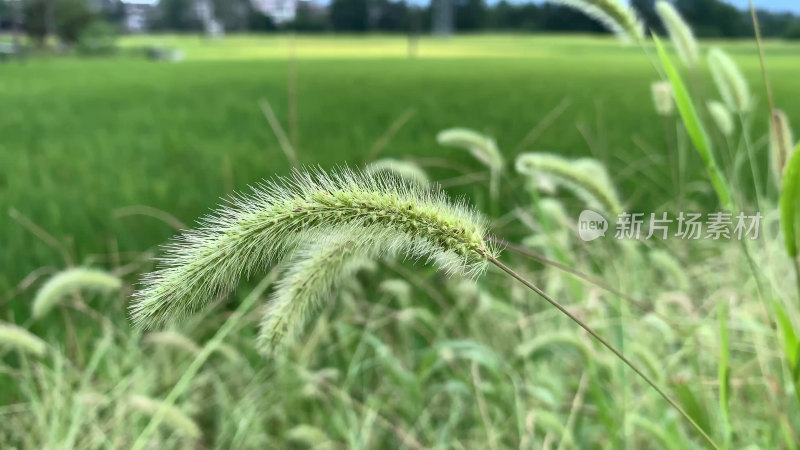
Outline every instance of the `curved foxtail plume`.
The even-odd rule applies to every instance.
[[[731,59],[729,55],[719,48],[714,48],[709,51],[708,60],[715,83],[725,103],[733,112],[740,113],[748,112],[752,107],[751,94],[747,82],[736,63]]]
[[[268,354],[293,343],[300,334],[308,318],[321,307],[322,303],[331,297],[340,284],[354,275],[363,265],[361,260],[365,258],[375,258],[381,251],[392,252],[391,242],[384,242],[380,239],[360,240],[356,230],[350,230],[354,233],[337,232],[299,248],[292,256],[265,309],[261,322],[257,345],[261,353]]]
[[[776,181],[779,185],[783,177],[783,172],[790,157],[794,149],[794,139],[787,115],[781,110],[776,109],[773,113],[770,129],[770,144],[772,167]]]
[[[149,416],[155,416],[159,410],[163,410],[163,423],[175,433],[183,438],[187,439],[196,440],[202,438],[202,430],[194,420],[177,407],[157,399],[134,394],[127,397],[127,405],[132,409]]]
[[[642,40],[644,37],[644,28],[641,21],[633,9],[617,0],[549,0],[553,3],[569,7],[577,10],[598,21],[611,31],[619,38],[625,42],[633,42]]]
[[[122,285],[122,281],[117,277],[107,272],[101,270],[88,268],[71,268],[58,273],[46,281],[37,293],[32,305],[33,318],[38,319],[46,315],[60,300],[69,295],[79,292],[94,292],[105,294],[118,290]]]
[[[0,348],[9,347],[13,347],[21,351],[40,357],[44,355],[47,350],[47,344],[42,339],[23,328],[13,324],[4,322],[0,322]]]
[[[466,149],[478,160],[488,167],[491,171],[500,171],[505,163],[494,139],[490,137],[467,128],[451,128],[442,131],[437,134],[437,142],[441,145],[461,148]]]
[[[427,186],[430,182],[429,177],[421,167],[415,163],[407,161],[399,160],[392,158],[384,158],[375,161],[367,165],[365,169],[366,173],[371,174],[383,172],[389,172],[409,181],[416,183],[422,186]]]
[[[655,109],[658,115],[665,117],[673,116],[675,107],[673,97],[672,88],[670,83],[665,81],[651,83],[651,91]]]
[[[437,134],[437,142],[441,145],[466,149],[478,160],[488,168],[490,173],[490,197],[495,205],[499,200],[500,179],[505,165],[504,159],[500,151],[494,138],[466,128],[451,128],[442,131]]]
[[[204,219],[198,229],[186,232],[166,247],[166,253],[158,270],[144,277],[142,288],[136,292],[130,311],[133,321],[140,326],[158,325],[198,310],[216,296],[233,290],[239,279],[279,259],[302,243],[322,239],[345,229],[361,242],[380,242],[385,246],[398,248],[409,256],[439,261],[446,271],[475,276],[485,269],[488,258],[496,256],[496,251],[484,238],[486,231],[484,220],[472,209],[460,202],[452,202],[441,191],[423,188],[391,174],[368,174],[344,169],[329,175],[320,170],[295,171],[292,176],[256,186],[249,194],[235,196],[223,207]]]
[[[669,34],[670,38],[678,53],[680,60],[688,67],[696,67],[700,59],[700,55],[699,46],[690,27],[671,3],[661,0],[656,3],[656,11]]]
[[[726,137],[732,136],[734,129],[734,123],[729,109],[722,103],[718,101],[708,101],[707,106],[708,110],[713,121],[721,133]]]
[[[583,158],[575,160],[570,160],[556,154],[542,153],[523,153],[516,159],[516,169],[519,173],[535,178],[548,177],[558,185],[565,187],[586,203],[589,208],[595,209],[609,217],[616,217],[623,209],[606,169],[602,164],[592,158]]]

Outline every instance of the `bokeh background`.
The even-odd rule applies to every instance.
[[[531,206],[520,181],[510,181],[499,203],[488,198],[484,167],[465,151],[437,144],[436,133],[449,127],[468,127],[493,137],[509,163],[522,151],[543,151],[601,160],[630,211],[659,211],[674,207],[676,191],[673,147],[688,148],[682,179],[695,208],[712,210],[717,206],[705,172],[678,121],[656,114],[650,85],[661,78],[652,49],[623,44],[592,19],[564,6],[541,2],[465,0],[334,0],[330,2],[287,0],[0,0],[0,320],[24,324],[64,353],[38,364],[9,352],[0,353],[0,419],[29,429],[27,441],[7,428],[0,435],[9,446],[40,448],[63,441],[82,448],[127,448],[148,421],[108,404],[83,410],[76,396],[93,389],[113,404],[133,391],[156,398],[166,395],[189,363],[184,355],[140,345],[141,335],[128,326],[124,311],[136,281],[176,230],[193,224],[227,196],[292,169],[284,148],[293,147],[302,166],[357,167],[388,156],[417,164],[454,196],[462,196],[487,214],[504,237],[517,243],[531,233],[512,213]],[[576,331],[534,301],[492,273],[479,290],[436,292],[452,282],[410,263],[392,263],[337,294],[339,305],[328,308],[306,344],[299,345],[285,361],[264,361],[250,346],[257,319],[244,322],[229,344],[246,362],[210,365],[178,403],[205,430],[201,439],[188,441],[171,430],[160,430],[156,447],[218,448],[351,447],[534,448],[593,447],[668,448],[703,447],[703,442],[650,393],[613,361],[587,362],[568,350],[553,350],[520,362],[519,346],[546,333]],[[606,309],[591,302],[602,295],[535,264],[530,270],[615,337],[615,342],[637,344],[655,373],[665,373],[683,403],[711,434],[716,433],[716,315],[706,302],[719,287],[734,289],[742,273],[720,267],[725,249],[680,248],[684,272],[699,285],[681,291],[696,334],[653,338],[638,313],[614,302]],[[775,362],[766,321],[756,327],[761,340],[739,334],[739,409],[758,399],[753,417],[740,417],[735,448],[797,448],[798,405],[776,399],[782,389],[765,368]],[[700,40],[701,48],[720,47],[731,55],[749,81],[756,103],[748,122],[757,153],[767,158],[770,118],[747,1],[677,0],[674,4]],[[800,126],[800,4],[793,0],[756,0],[772,92],[796,128]],[[81,299],[114,323],[111,338],[95,317],[67,308],[45,320],[32,321],[29,304],[45,278],[70,266],[94,266],[116,272],[126,283],[114,299]],[[655,266],[628,259],[609,276],[604,265],[620,253],[607,247],[595,258],[579,245],[571,262],[653,303],[663,292],[679,290],[661,275],[633,272]],[[201,345],[260,279],[243,280],[239,292],[178,330]],[[631,0],[648,29],[665,34],[652,0]],[[717,95],[706,66],[688,76],[696,95]],[[90,372],[87,367],[102,344],[111,349]],[[562,202],[573,213],[581,209],[578,201],[565,195]],[[383,281],[406,280],[399,294]],[[620,411],[634,411],[635,419],[619,421]]]

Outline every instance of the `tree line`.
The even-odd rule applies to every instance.
[[[423,6],[408,3],[404,0],[333,0],[329,5],[323,6],[313,1],[298,1],[294,20],[279,22],[255,8],[250,0],[162,0],[147,14],[147,29],[154,31],[198,31],[203,29],[204,23],[198,12],[198,1],[203,1],[213,12],[215,18],[228,32],[261,32],[293,30],[300,32],[348,32],[425,33],[433,29],[438,8],[449,7],[448,20],[454,32],[558,32],[607,33],[605,29],[596,22],[568,8],[552,4],[519,3],[502,0],[490,5],[484,0],[431,0],[430,4]],[[93,22],[102,21],[123,28],[127,6],[119,0],[0,0],[0,27],[7,30],[18,27],[34,39],[42,39],[49,34],[56,34],[65,42],[75,41],[82,30]],[[736,38],[753,36],[753,27],[748,13],[719,0],[674,0],[674,4],[700,37]],[[791,14],[758,11],[764,37],[800,39],[800,17]],[[657,31],[663,31],[655,11],[655,0],[630,0],[647,26]]]

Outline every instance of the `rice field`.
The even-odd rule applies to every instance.
[[[38,336],[33,352],[0,346],[0,417],[0,447],[127,448],[146,445],[171,448],[705,448],[709,444],[635,374],[542,301],[492,270],[476,282],[443,276],[420,262],[381,259],[359,268],[284,355],[263,357],[254,346],[263,305],[278,269],[259,268],[231,295],[212,299],[210,307],[167,331],[134,331],[125,312],[136,282],[177,229],[192,226],[227,196],[290,171],[291,165],[262,107],[268,102],[303,167],[360,167],[377,158],[390,157],[416,163],[451,196],[462,198],[487,216],[493,233],[590,275],[594,284],[506,249],[504,256],[638,363],[673,396],[691,418],[723,448],[798,448],[800,402],[782,351],[792,346],[776,329],[772,304],[784,305],[789,327],[800,318],[790,264],[778,238],[775,195],[760,209],[767,218],[758,250],[746,257],[738,246],[704,241],[617,245],[612,241],[584,243],[574,233],[582,199],[559,191],[547,227],[537,222],[545,207],[526,193],[527,181],[512,169],[521,152],[549,152],[569,158],[593,157],[605,166],[626,211],[714,211],[718,206],[703,164],[678,118],[657,115],[650,89],[662,70],[654,47],[623,46],[610,37],[478,35],[439,40],[424,36],[412,45],[399,36],[230,36],[215,42],[187,35],[124,37],[119,55],[107,58],[39,57],[0,66],[0,322],[17,323]],[[701,42],[703,49],[718,45],[731,55],[750,83],[756,105],[745,123],[751,133],[725,138],[714,127],[703,101],[697,106],[740,197],[753,196],[749,168],[721,148],[751,148],[757,161],[756,176],[769,177],[769,115],[754,42]],[[800,131],[800,46],[776,41],[766,43],[767,63],[775,101]],[[122,287],[86,292],[70,288],[35,318],[31,307],[47,279],[70,266],[89,266],[114,272]],[[493,137],[508,169],[500,179],[500,197],[494,201],[485,166],[463,149],[437,144],[437,132],[463,126]],[[706,66],[685,75],[689,88],[704,100],[719,97]],[[185,59],[176,63],[147,61],[142,48],[150,46],[180,48]],[[753,277],[748,260],[765,269],[762,280]]]

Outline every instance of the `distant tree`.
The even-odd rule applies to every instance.
[[[501,0],[492,8],[488,11],[487,20],[487,28],[494,30],[509,30],[532,31],[541,29],[542,13],[541,7],[533,3],[527,3],[517,4],[509,2],[505,0]]]
[[[726,3],[716,0],[678,0],[674,3],[686,20],[691,24],[696,35],[702,37],[738,37],[746,35],[750,29],[746,17],[741,11]]]
[[[484,28],[487,22],[487,8],[484,0],[455,0],[455,29],[461,31],[474,31]]]
[[[330,7],[330,19],[334,30],[340,31],[363,32],[368,29],[368,7],[367,0],[333,0]]]
[[[329,23],[326,11],[319,7],[314,3],[310,1],[303,1],[298,4],[295,18],[293,22],[288,25],[288,28],[298,31],[305,32],[320,32],[329,29]]]
[[[250,0],[213,0],[212,5],[215,18],[221,22],[225,30],[244,30],[248,29],[250,21],[250,15],[256,13]]]
[[[566,7],[547,4],[543,7],[542,14],[542,29],[546,31],[562,31],[600,33],[609,33],[601,24],[582,13]]]
[[[409,14],[408,7],[405,1],[377,0],[373,0],[373,5],[375,5],[375,15],[374,28],[383,31],[398,32],[408,30],[409,24]]]
[[[85,0],[29,0],[24,5],[24,16],[25,32],[40,44],[44,44],[44,39],[48,34],[53,33],[66,43],[75,43],[84,27],[88,26],[96,17]]]
[[[657,32],[662,33],[664,30],[659,17],[655,9],[655,4],[657,0],[631,0],[630,4],[638,13],[643,22],[643,25],[649,30],[653,30]]]
[[[260,11],[254,10],[248,17],[248,24],[247,26],[248,30],[255,31],[265,32],[266,31],[273,31],[278,30],[274,22],[271,17],[265,14]]]
[[[158,19],[155,24],[156,28],[179,31],[196,30],[202,30],[203,26],[196,12],[194,0],[159,0],[158,5]]]
[[[99,0],[99,14],[103,20],[116,26],[121,27],[125,19],[126,14],[125,5],[121,0]]]
[[[790,31],[792,26],[797,23],[800,19],[791,14],[785,13],[771,13],[761,10],[757,10],[757,14],[761,28],[762,36],[770,38],[777,38],[786,37]],[[748,27],[749,35],[752,36],[752,27]]]
[[[58,37],[67,43],[71,44],[76,42],[84,29],[97,19],[85,0],[57,0],[54,6],[54,14],[55,30]]]
[[[800,20],[796,20],[790,24],[784,32],[783,37],[787,39],[800,40]]]

